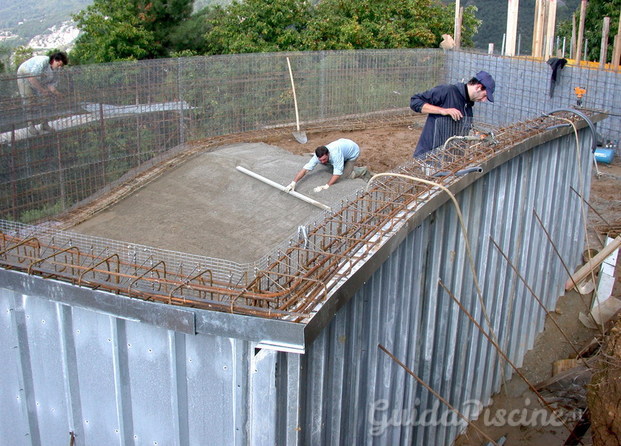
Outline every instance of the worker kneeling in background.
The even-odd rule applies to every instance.
[[[323,146],[320,146],[315,149],[315,153],[311,159],[296,175],[293,180],[283,191],[290,192],[294,190],[296,185],[308,172],[313,170],[317,164],[331,164],[333,167],[333,174],[327,184],[314,188],[314,192],[319,192],[328,188],[339,180],[340,176],[350,177],[354,169],[355,163],[360,154],[359,146],[352,140],[342,138]]]

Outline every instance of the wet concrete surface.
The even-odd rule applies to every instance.
[[[320,218],[325,211],[238,171],[235,166],[241,166],[280,184],[286,186],[309,159],[315,146],[308,145],[308,156],[295,155],[280,148],[262,143],[247,143],[226,146],[198,155],[155,180],[121,201],[71,229],[74,232],[170,250],[246,263],[253,262],[268,254],[280,244],[296,234],[298,226]],[[314,193],[313,188],[326,183],[332,175],[331,166],[319,166],[299,182],[296,191],[332,207],[366,186],[366,181],[359,179],[342,179],[326,191]]]

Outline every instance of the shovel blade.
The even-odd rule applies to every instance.
[[[303,144],[307,143],[308,140],[306,134],[303,132],[294,132],[292,133],[294,137],[299,143]]]

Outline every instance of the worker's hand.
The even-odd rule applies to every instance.
[[[330,187],[328,184],[324,184],[326,185],[316,187],[314,188],[314,192],[317,193],[327,189]]]
[[[444,113],[442,113],[446,116],[450,116],[453,120],[457,121],[463,118],[463,115],[460,110],[453,108],[446,108],[448,109],[444,109]]]
[[[284,192],[288,193],[295,190],[296,182],[294,181],[292,181],[289,185],[284,188]]]

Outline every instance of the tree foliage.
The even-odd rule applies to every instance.
[[[183,57],[206,54],[209,49],[206,38],[212,26],[210,17],[215,13],[211,8],[204,8],[181,23],[171,31],[168,37],[168,41],[171,49],[171,55],[179,57]]]
[[[191,15],[192,0],[95,0],[92,5],[73,17],[82,32],[71,55],[73,62],[83,63],[104,62],[162,57],[170,55],[219,54],[290,51],[387,48],[437,47],[444,34],[453,34],[454,6],[442,4],[439,0],[323,0],[319,2],[311,0],[235,0],[226,6],[209,7]],[[466,7],[463,20],[462,45],[470,46],[480,22],[475,15],[476,7]]]
[[[621,0],[603,1],[605,0],[590,0],[587,4],[585,17],[584,38],[588,42],[586,58],[582,55],[583,60],[599,61],[600,55],[601,39],[604,17],[610,17],[609,41],[608,52],[606,60],[611,62],[613,47],[612,43],[618,29],[619,14],[621,10]],[[559,36],[565,37],[569,43],[572,33],[572,21],[568,20],[559,24],[558,32]],[[580,5],[576,10],[576,25],[575,34],[577,37],[580,20]]]
[[[171,45],[170,38],[174,29],[190,17],[193,0],[94,0],[93,4],[72,16],[81,33],[71,54],[73,61],[79,63],[98,63],[125,60],[135,60],[167,56]]]
[[[218,17],[207,37],[211,54],[279,51],[288,50],[325,50],[348,49],[435,47],[442,41],[441,34],[453,34],[454,8],[433,0],[324,0],[315,4],[302,0],[285,0],[276,4],[268,0],[247,0],[241,3],[236,1],[227,7],[218,9]],[[472,38],[480,22],[475,17],[476,7],[467,7],[464,15],[462,41],[467,46],[472,44]]]
[[[34,53],[33,48],[22,46],[18,46],[15,50],[13,54],[13,63],[15,70],[25,61],[33,57]]]
[[[282,0],[278,1],[262,0],[246,0],[241,2],[235,1],[226,7],[217,7],[211,24],[212,28],[206,37],[209,47],[209,54],[249,53],[256,52],[271,52],[302,49],[305,30],[312,15],[312,8],[306,0]]]
[[[355,1],[335,0],[324,0],[318,4],[316,16],[308,28],[307,39],[309,49],[355,49],[390,48],[436,47],[442,39],[441,34],[453,34],[454,20],[453,8],[442,4],[434,0],[359,0]],[[474,15],[475,7],[468,7],[464,15],[465,31],[462,37],[465,45],[472,44],[472,36],[479,24]]]

